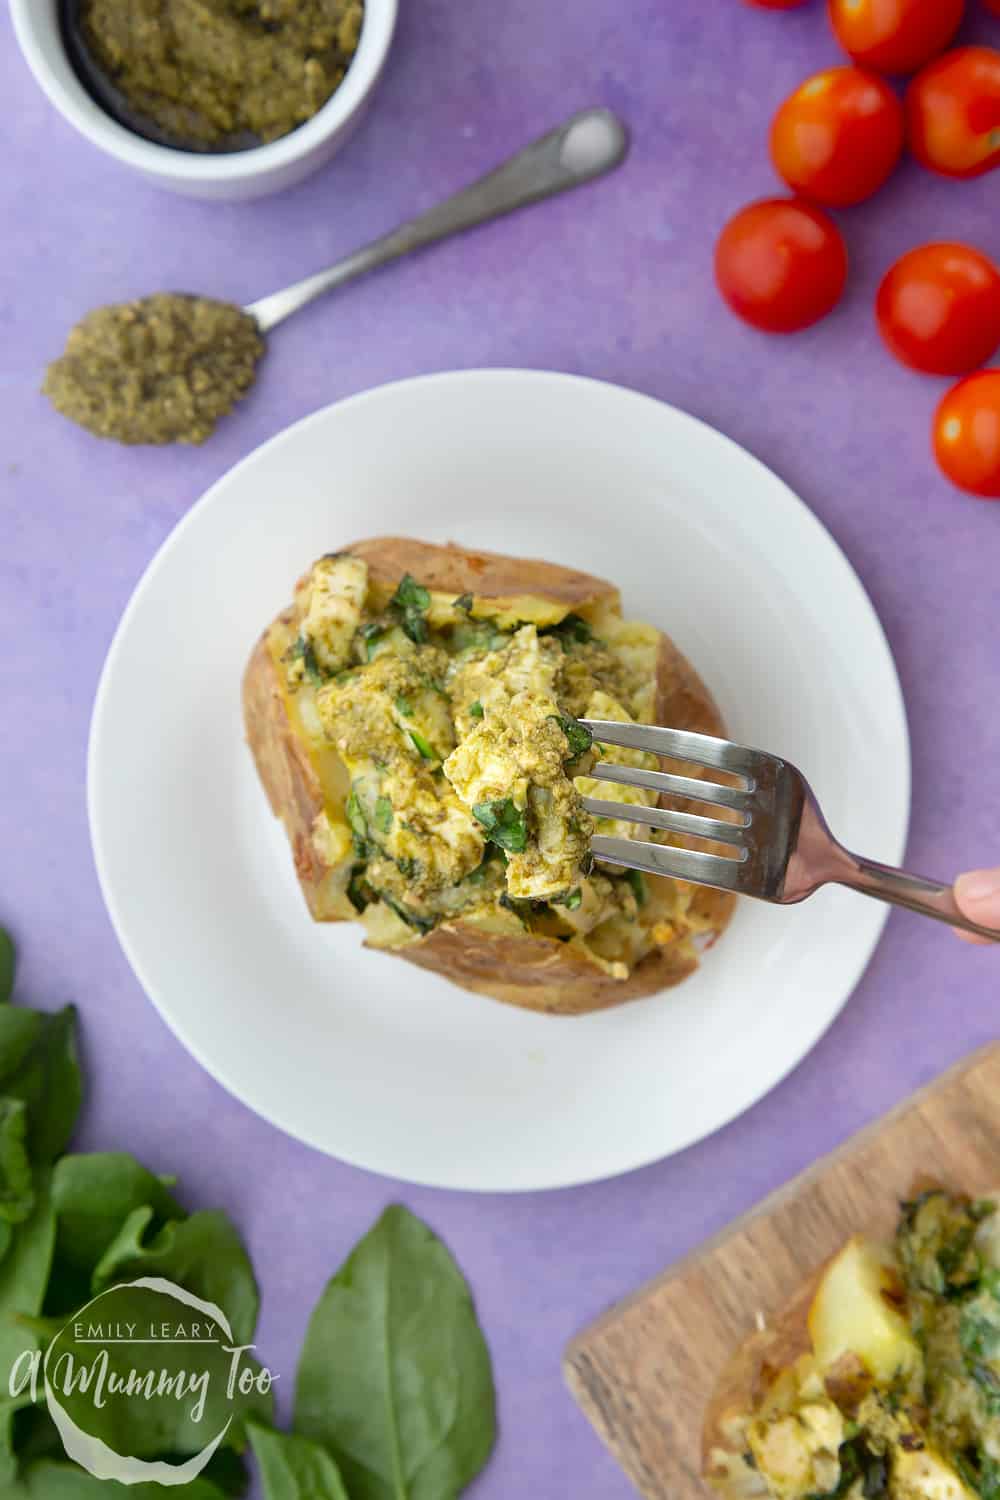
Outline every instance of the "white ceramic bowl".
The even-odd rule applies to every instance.
[[[144,139],[113,120],[92,98],[80,82],[68,58],[60,32],[57,0],[10,0],[15,32],[25,60],[52,104],[89,142],[166,190],[188,196],[220,200],[246,199],[263,196],[296,184],[326,163],[343,145],[360,122],[383,69],[396,24],[399,0],[367,0],[359,47],[344,80],[325,106],[306,124],[273,143],[241,152],[202,154],[172,149]]]

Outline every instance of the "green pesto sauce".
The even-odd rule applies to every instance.
[[[358,46],[364,11],[363,0],[80,0],[80,31],[91,58],[137,115],[180,144],[208,149],[274,141],[313,117],[340,85]]]
[[[187,295],[162,293],[133,302],[99,308],[87,315],[69,334],[64,354],[49,367],[42,389],[58,411],[94,434],[126,444],[202,443],[252,385],[264,345],[254,318],[235,305]]]

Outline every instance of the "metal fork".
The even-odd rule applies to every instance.
[[[831,834],[809,785],[797,768],[778,756],[700,734],[666,728],[583,719],[596,743],[642,751],[736,775],[743,784],[737,788],[709,780],[598,761],[588,774],[595,778],[723,808],[738,815],[735,822],[671,809],[584,798],[583,805],[595,817],[634,822],[693,839],[728,845],[733,857],[628,838],[593,836],[590,851],[600,861],[784,904],[798,903],[826,884],[835,883],[944,922],[981,937],[1000,942],[1000,932],[968,921],[958,909],[951,887],[851,854]]]

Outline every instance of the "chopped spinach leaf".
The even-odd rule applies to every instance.
[[[430,594],[428,590],[417,583],[408,572],[401,580],[390,602],[390,608],[398,619],[405,634],[416,644],[422,644],[427,641],[429,632],[425,616],[430,605]]]
[[[367,838],[368,830],[366,818],[356,791],[352,789],[346,804],[346,815],[348,823],[355,835],[362,840]]]
[[[375,621],[371,621],[362,625],[358,632],[365,646],[365,656],[368,661],[372,661],[374,648],[387,632],[385,626]]]
[[[1000,1271],[990,1270],[983,1274],[978,1292],[963,1306],[959,1323],[959,1340],[966,1368],[979,1387],[991,1415],[1000,1414]]]
[[[391,830],[393,821],[393,812],[391,800],[386,796],[379,796],[376,801],[373,818],[374,825],[379,832],[386,834]]]
[[[418,878],[422,872],[422,867],[421,862],[417,859],[412,857],[402,856],[395,861],[398,869],[405,879],[414,880]]]
[[[424,736],[417,731],[413,730],[408,730],[407,732],[414,746],[422,758],[429,761],[439,759],[433,748]]]
[[[395,707],[402,717],[408,718],[413,716],[413,706],[405,696],[401,695],[396,697],[395,702]]]
[[[484,711],[482,703],[477,700],[469,705],[467,712],[470,718],[477,720],[481,720],[484,716]]]
[[[365,877],[363,867],[356,867],[351,877],[347,891],[348,897],[356,911],[360,914],[377,898]]]
[[[477,885],[482,883],[487,877],[490,866],[498,861],[506,865],[506,856],[500,846],[487,842],[481,863],[464,879],[468,882]]]
[[[840,1479],[833,1491],[808,1496],[808,1500],[842,1500],[861,1478],[863,1500],[883,1500],[888,1494],[888,1470],[885,1458],[871,1451],[859,1435],[842,1444],[838,1452],[840,1467]]]
[[[506,646],[510,638],[508,634],[501,631],[494,620],[470,620],[458,623],[452,630],[452,644],[455,650],[461,652],[487,652],[499,650]]]
[[[574,644],[586,644],[595,640],[591,627],[586,620],[574,613],[570,613],[561,621],[555,625],[547,628],[539,633],[556,637],[560,642],[564,651],[568,652]]]
[[[317,659],[313,645],[304,636],[299,636],[289,650],[288,656],[292,661],[301,660],[305,674],[309,681],[315,686],[321,685],[326,679]]]
[[[544,912],[548,909],[548,903],[542,899],[512,897],[506,891],[499,896],[498,904],[518,916],[525,928],[529,928],[529,918],[533,915]]]
[[[490,841],[512,852],[522,852],[527,846],[527,824],[526,811],[518,809],[509,797],[476,804],[472,809],[473,815],[486,831],[487,837]]]
[[[575,910],[579,908],[582,902],[582,891],[580,887],[577,887],[572,890],[562,899],[552,903],[558,905],[568,910]]]
[[[453,602],[453,607],[463,613],[470,614],[474,603],[474,596],[470,593],[465,593],[458,597]]]
[[[632,890],[638,906],[641,907],[645,905],[648,899],[648,893],[645,881],[641,872],[637,870],[627,870],[625,878]]]
[[[956,1455],[958,1467],[964,1479],[983,1500],[1000,1500],[1000,1462],[981,1449],[971,1448],[963,1455]]]
[[[570,715],[550,715],[559,725],[567,740],[570,752],[569,759],[575,759],[590,749],[593,739],[591,732],[581,723]]]
[[[390,907],[405,924],[423,934],[430,932],[436,924],[436,919],[419,915],[384,891],[377,893],[383,903]]]

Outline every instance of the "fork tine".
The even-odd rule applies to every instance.
[[[687,761],[740,775],[752,784],[754,778],[751,767],[758,753],[729,741],[682,730],[600,720],[580,719],[598,742],[646,752],[676,760]]]
[[[748,810],[753,803],[753,794],[747,789],[728,787],[711,781],[620,765],[610,761],[603,761],[595,764],[587,774],[592,778],[655,791],[662,795],[676,796],[738,810]]]
[[[745,832],[750,823],[733,824],[714,819],[672,810],[583,797],[581,802],[586,811],[596,817],[637,823],[696,838],[738,846],[743,846]]]
[[[735,892],[743,890],[742,876],[743,861],[730,859],[716,855],[631,839],[619,839],[596,835],[591,839],[591,851],[596,859],[651,874],[665,876]]]

